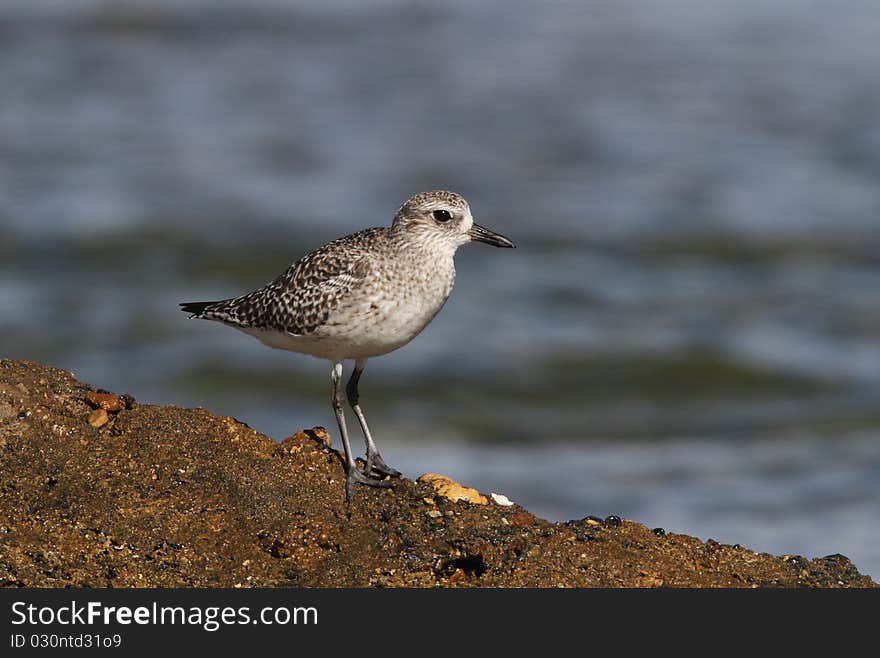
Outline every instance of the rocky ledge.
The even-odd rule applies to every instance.
[[[290,586],[343,587],[455,586],[516,587],[717,587],[875,587],[841,554],[808,560],[799,556],[776,556],[655,529],[614,517],[551,523],[498,496],[484,495],[437,475],[395,482],[389,490],[357,488],[350,505],[345,503],[342,461],[322,428],[301,431],[279,443],[232,418],[216,416],[205,410],[139,404],[129,396],[96,391],[66,372],[32,362],[2,360],[0,372],[0,584],[13,587],[245,587]]]

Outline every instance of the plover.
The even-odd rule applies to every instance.
[[[376,447],[359,403],[358,384],[368,359],[389,353],[408,343],[428,325],[445,303],[453,288],[455,276],[454,254],[461,245],[473,240],[499,247],[515,247],[509,239],[474,223],[467,201],[456,193],[440,190],[415,194],[399,208],[390,227],[369,228],[331,242],[298,260],[276,279],[261,288],[237,297],[218,301],[181,303],[182,310],[195,318],[219,321],[253,336],[270,347],[331,360],[331,398],[345,454],[346,494],[350,500],[353,484],[388,486],[386,477],[400,477],[400,472],[385,463]],[[354,360],[354,368],[344,392],[364,435],[366,457],[363,471],[357,465],[350,446],[345,420],[342,381],[344,360]]]

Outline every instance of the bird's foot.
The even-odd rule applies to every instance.
[[[391,486],[391,483],[367,474],[355,465],[346,466],[346,497],[350,501],[353,490],[355,484],[359,484],[379,488],[387,488]]]
[[[375,452],[367,455],[365,470],[366,473],[382,477],[386,476],[391,477],[401,477],[401,472],[391,467],[386,463],[378,452]]]

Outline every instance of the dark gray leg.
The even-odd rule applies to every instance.
[[[386,464],[379,453],[373,440],[363,413],[359,405],[358,383],[366,364],[367,359],[360,359],[356,361],[355,366],[346,388],[349,403],[353,410],[360,424],[364,436],[367,456],[364,472],[371,475],[399,477],[402,473]]]
[[[344,411],[344,402],[341,385],[343,366],[341,362],[335,363],[331,374],[332,388],[332,404],[339,428],[345,454],[346,486],[346,499],[350,500],[354,483],[380,487],[389,485],[388,484],[361,471],[357,466],[351,449],[347,432]]]

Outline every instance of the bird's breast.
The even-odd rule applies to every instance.
[[[348,357],[354,358],[380,355],[394,350],[408,343],[428,325],[445,303],[452,291],[455,277],[454,267],[450,262],[439,267],[423,267],[424,263],[412,262],[409,267],[401,267],[379,272],[375,278],[337,308],[319,332],[340,339],[350,346]]]

